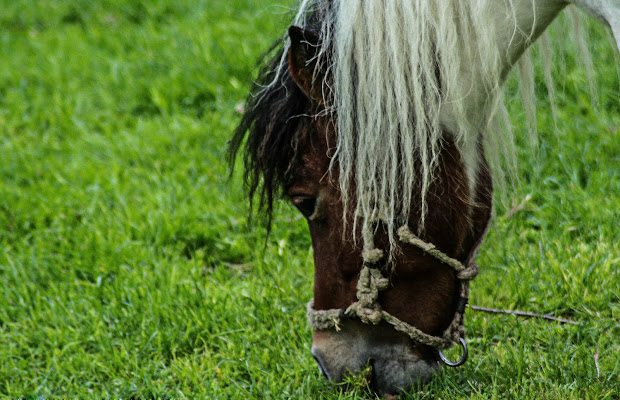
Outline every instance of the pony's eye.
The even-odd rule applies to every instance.
[[[307,218],[314,214],[316,207],[316,197],[295,196],[291,199],[294,206]]]

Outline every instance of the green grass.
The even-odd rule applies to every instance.
[[[58,1],[15,1],[3,3],[0,15],[0,313],[0,396],[13,398],[100,397],[257,399],[288,398],[365,399],[363,388],[344,394],[321,377],[310,354],[311,333],[305,320],[305,304],[311,296],[313,269],[310,241],[305,224],[289,206],[280,206],[266,247],[263,227],[246,225],[247,204],[238,175],[228,182],[224,160],[226,142],[240,117],[234,107],[244,99],[256,59],[288,26],[287,3],[254,0]],[[478,259],[483,272],[472,286],[472,304],[553,314],[580,321],[576,326],[468,312],[467,328],[472,355],[466,366],[445,371],[412,398],[618,398],[620,389],[620,279],[618,275],[620,227],[620,101],[617,62],[604,30],[598,23],[588,27],[597,78],[597,109],[591,105],[585,70],[574,59],[574,40],[563,33],[561,24],[554,28],[566,55],[554,66],[559,121],[555,127],[547,100],[538,101],[538,161],[533,161],[525,139],[519,140],[519,185],[497,205],[494,225]],[[516,133],[526,131],[523,108],[511,99],[509,106]],[[513,217],[506,211],[530,195]],[[509,81],[509,98],[516,90],[517,82]],[[542,82],[542,68],[537,65],[538,81]]]

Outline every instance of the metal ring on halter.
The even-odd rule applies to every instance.
[[[451,367],[457,367],[464,364],[466,361],[468,357],[468,348],[465,339],[461,337],[459,339],[462,349],[462,354],[461,358],[457,361],[455,362],[450,361],[443,353],[441,349],[438,350],[439,356],[442,361],[447,365]]]

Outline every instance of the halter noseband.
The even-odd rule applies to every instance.
[[[342,321],[356,317],[366,324],[378,325],[382,320],[392,325],[395,329],[408,335],[413,341],[436,348],[442,361],[447,365],[454,367],[462,365],[467,359],[468,351],[465,339],[464,317],[469,291],[469,281],[473,280],[478,274],[478,266],[473,260],[477,251],[479,244],[474,247],[467,259],[466,265],[438,250],[435,246],[420,239],[405,225],[396,231],[401,241],[419,248],[429,255],[454,269],[460,286],[460,294],[453,320],[441,336],[432,336],[409,324],[397,318],[381,308],[378,302],[379,292],[388,288],[390,279],[384,277],[376,265],[383,257],[383,251],[375,248],[362,251],[364,261],[357,284],[357,300],[346,309],[315,310],[313,299],[307,305],[307,316],[312,330],[327,330],[331,329],[340,330]],[[456,343],[462,347],[462,357],[456,362],[449,361],[441,351],[451,347]]]

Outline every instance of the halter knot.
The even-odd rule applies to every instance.
[[[384,254],[383,250],[375,248],[371,249],[366,249],[362,251],[362,256],[365,263],[373,265],[378,263],[384,256]]]
[[[379,292],[386,289],[389,285],[389,280],[383,276],[378,269],[364,265],[360,273],[357,285],[357,295],[358,301],[349,306],[344,314],[358,317],[364,323],[368,323],[376,325],[383,319],[383,312],[377,301],[379,296]]]
[[[367,306],[363,305],[361,301],[352,304],[346,311],[346,315],[354,315],[358,317],[363,323],[368,324],[376,325],[380,323],[383,317],[383,313],[379,305],[375,304],[371,306]]]
[[[361,270],[357,285],[357,291],[358,303],[365,307],[373,307],[378,299],[379,291],[387,289],[389,285],[389,280],[383,277],[380,271],[377,269],[370,268],[366,266]]]
[[[478,265],[474,262],[472,261],[465,269],[457,273],[457,277],[459,280],[468,281],[473,280],[478,274],[479,270]]]

